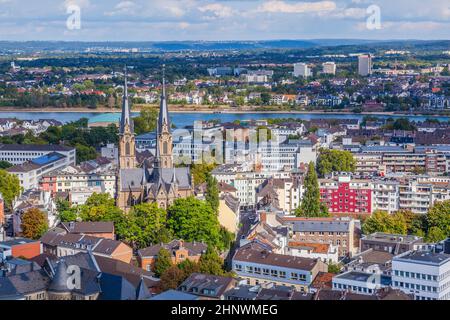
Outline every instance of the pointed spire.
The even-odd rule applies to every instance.
[[[170,131],[170,121],[169,117],[167,103],[166,94],[165,69],[165,65],[163,65],[163,71],[162,69],[163,74],[162,79],[162,91],[161,96],[158,125],[159,133],[162,133],[164,125],[167,125],[168,130]]]
[[[120,124],[120,134],[124,134],[127,124],[130,128],[131,133],[134,133],[134,128],[133,123],[131,119],[130,109],[128,100],[128,96],[127,75],[127,66],[125,66],[124,74],[125,78],[124,83],[124,87],[122,107],[122,112]]]

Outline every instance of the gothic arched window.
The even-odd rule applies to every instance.
[[[168,152],[168,144],[169,143],[165,142],[163,144],[163,154],[165,154],[165,156]]]
[[[128,142],[126,142],[125,147],[125,152],[128,157],[131,153],[130,147],[130,143]]]

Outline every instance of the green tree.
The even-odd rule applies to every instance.
[[[90,160],[96,159],[98,155],[94,147],[86,145],[80,143],[76,143],[78,144],[75,144],[77,160],[78,163]]]
[[[7,169],[13,166],[12,164],[6,161],[0,161],[0,169]]]
[[[445,235],[450,235],[450,200],[440,202],[436,202],[429,210],[427,214],[426,219],[428,229],[428,233],[433,229],[434,235],[438,234],[437,229],[441,230]]]
[[[177,289],[180,284],[185,280],[185,273],[176,266],[172,266],[163,273],[160,278],[160,282],[159,285],[160,291],[165,291],[173,289]]]
[[[12,209],[12,204],[15,198],[19,196],[22,190],[19,179],[16,175],[10,174],[7,171],[0,169],[0,193],[4,200],[6,208]]]
[[[205,182],[206,182],[207,177],[217,165],[213,163],[207,164],[209,163],[202,163],[200,164],[193,164],[191,167],[191,172],[193,176],[194,183],[195,185],[199,185]]]
[[[447,234],[441,229],[439,227],[433,226],[428,231],[426,238],[427,241],[433,243],[439,242],[446,239],[448,236],[448,234]]]
[[[207,174],[206,181],[206,192],[205,197],[206,201],[210,204],[211,208],[217,213],[218,213],[219,207],[219,191],[217,179],[210,174]]]
[[[317,174],[314,167],[314,163],[310,162],[306,176],[304,181],[305,191],[301,204],[296,211],[296,215],[300,217],[325,217],[329,216],[328,210],[326,206],[320,202],[320,191],[319,187]]]
[[[113,222],[115,227],[115,232],[121,240],[127,232],[127,228],[126,217],[121,209],[115,206],[115,201],[109,194],[103,193],[101,194],[93,193],[88,199],[84,205],[78,206],[73,209],[80,214],[78,214],[82,221],[109,221]]]
[[[71,207],[69,201],[61,199],[58,199],[56,203],[58,215],[59,220],[62,222],[68,222],[75,221],[78,217],[76,209]]]
[[[328,266],[328,272],[331,273],[335,274],[339,274],[341,271],[342,266],[338,263],[339,264],[329,263]]]
[[[22,216],[21,223],[22,235],[27,238],[36,240],[40,238],[48,229],[48,221],[46,215],[42,211],[37,208],[31,208],[26,211]]]
[[[197,199],[193,197],[177,199],[174,203],[168,210],[168,227],[174,236],[180,239],[191,242],[194,241],[202,241],[215,247],[220,246],[220,226],[217,215],[208,203]]]
[[[169,251],[163,248],[161,248],[158,253],[156,259],[154,266],[153,271],[157,277],[159,277],[165,272],[173,265],[172,263],[171,256]]]
[[[225,274],[224,265],[224,261],[217,253],[213,248],[208,248],[207,252],[201,256],[199,263],[200,267],[200,272],[203,273],[213,275],[223,275]]]
[[[376,211],[365,221],[362,228],[364,234],[370,234],[376,232],[381,232],[406,235],[407,233],[407,224],[404,216],[400,211],[392,215],[384,211]]]
[[[153,243],[167,243],[172,239],[168,229],[166,228],[167,214],[165,210],[158,207],[156,203],[144,203],[134,206],[128,214],[126,218],[126,227],[122,236],[123,240],[129,243],[134,243],[139,248],[147,247]]]
[[[145,107],[141,109],[140,114],[138,117],[134,118],[134,128],[137,135],[150,132],[155,131],[157,122],[158,116],[158,112],[155,108],[149,107]]]
[[[321,149],[317,164],[318,172],[321,176],[334,172],[355,172],[356,161],[354,158],[352,153],[348,151],[337,150]]]

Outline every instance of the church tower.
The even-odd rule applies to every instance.
[[[158,122],[157,127],[157,142],[156,151],[158,164],[161,169],[169,168],[173,168],[173,144],[171,132],[170,122],[167,104],[166,98],[165,81],[165,66],[163,66],[163,73],[162,90]]]
[[[131,118],[130,109],[128,101],[127,76],[127,72],[125,67],[125,80],[123,98],[121,120],[120,118],[119,139],[119,169],[131,169],[136,168],[137,163],[136,158],[135,143],[134,126],[133,121]]]

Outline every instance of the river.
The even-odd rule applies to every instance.
[[[184,113],[171,113],[171,120],[173,124],[179,128],[189,125],[193,125],[194,121],[203,120],[210,120],[217,119],[221,122],[231,122],[235,120],[263,119],[274,118],[294,118],[306,120],[315,119],[361,119],[366,115],[362,114],[353,114],[331,113],[320,114],[314,113],[309,114],[307,113],[212,113],[190,112]],[[101,113],[79,112],[0,112],[0,118],[17,118],[23,120],[54,119],[65,123],[77,120],[81,118],[88,118],[90,122],[112,122],[117,121],[120,117],[120,113]],[[431,118],[443,121],[449,121],[450,117],[446,116],[440,116],[436,117],[430,116],[402,115],[376,115],[372,115],[381,119],[405,117],[413,121],[423,121]],[[139,113],[133,113],[133,116],[137,116]]]

